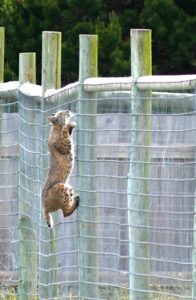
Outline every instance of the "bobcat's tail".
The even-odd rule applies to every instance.
[[[44,217],[46,221],[49,228],[53,228],[54,223],[53,220],[53,219],[50,213],[45,210],[44,211]]]

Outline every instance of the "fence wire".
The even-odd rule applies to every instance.
[[[0,297],[19,295],[20,299],[51,299],[148,300],[161,300],[196,299],[195,206],[196,174],[195,170],[196,152],[196,96],[186,94],[158,93],[152,95],[152,112],[148,113],[141,111],[136,114],[132,111],[131,93],[113,92],[90,94],[86,97],[73,94],[70,89],[70,94],[64,98],[62,94],[51,96],[45,100],[20,94],[17,102],[0,101],[0,283]],[[47,143],[50,126],[47,117],[59,109],[69,109],[76,113],[75,120],[78,126],[73,135],[76,152],[75,166],[71,178],[71,183],[81,197],[80,206],[70,217],[63,219],[60,211],[53,214],[55,223],[53,231],[48,228],[43,219],[40,195],[46,176],[49,156]],[[145,133],[150,133],[150,139],[144,141]],[[93,101],[97,111],[90,111]],[[140,123],[140,127],[134,127],[135,121]],[[144,104],[150,99],[142,98]],[[81,110],[81,100],[85,109]],[[135,130],[137,139],[133,141]],[[135,172],[130,172],[135,165]],[[147,157],[145,149],[149,149]]]

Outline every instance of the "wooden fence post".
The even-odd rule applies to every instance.
[[[5,48],[4,50],[5,46],[5,29],[4,27],[0,27],[0,83],[4,82],[4,56]]]
[[[43,93],[42,91],[43,96],[48,89],[56,89],[61,87],[61,32],[56,32],[44,31],[42,34],[42,87]]]
[[[89,77],[97,77],[97,52],[98,37],[95,35],[80,35],[79,68],[79,76],[80,88],[78,104],[78,122],[77,143],[78,147],[77,156],[78,191],[80,198],[80,205],[78,211],[79,233],[79,239],[78,243],[79,247],[79,291],[80,299],[98,299],[98,287],[97,252],[96,227],[97,214],[96,205],[96,161],[97,157],[96,150],[97,106],[97,101],[94,93],[88,93],[83,90],[83,81]]]
[[[37,240],[35,224],[31,217],[32,212],[31,209],[31,203],[37,203],[36,192],[37,187],[32,185],[33,179],[35,180],[37,176],[33,166],[35,165],[39,158],[36,154],[32,156],[31,151],[35,151],[35,143],[30,147],[30,152],[22,150],[24,147],[28,147],[26,143],[28,138],[22,136],[23,129],[29,125],[24,121],[19,119],[19,141],[21,146],[19,160],[19,167],[20,171],[19,176],[19,247],[19,278],[20,278],[18,286],[18,299],[23,300],[33,300],[37,299]],[[20,54],[19,71],[19,82],[23,83],[28,80],[26,77],[27,69],[28,69],[27,65],[22,63],[24,55],[25,55],[25,60],[31,60],[35,55],[33,52],[32,54]],[[34,104],[31,102],[28,112],[28,116],[27,118],[30,122],[30,118],[34,116],[33,111]],[[31,69],[31,73],[33,76],[33,83],[35,83],[35,75],[36,73],[35,64],[32,64]],[[22,106],[19,105],[19,114],[24,120],[24,112]],[[32,124],[31,128],[34,136],[36,131]],[[30,185],[32,194],[28,194],[28,189]],[[29,165],[28,169],[26,166],[27,162]]]
[[[48,119],[48,115],[54,104],[45,101],[44,97],[45,93],[48,89],[55,89],[60,88],[61,76],[61,32],[54,32],[44,31],[42,35],[42,92],[41,117],[42,136],[41,149],[41,173],[40,177],[42,184],[42,189],[46,178],[46,174],[48,165],[48,146],[47,142],[49,133]],[[57,268],[56,241],[56,231],[55,226],[51,229],[48,228],[46,223],[43,219],[42,209],[40,218],[41,216],[40,224],[42,225],[40,231],[40,284],[39,288],[40,294],[40,298],[46,299],[51,298],[49,299],[57,298],[58,296],[59,285],[57,283],[57,276],[56,272]],[[57,218],[57,212],[52,214],[55,221]]]
[[[193,217],[194,222],[193,227],[193,240],[192,257],[192,299],[195,300],[196,298],[196,214],[194,213],[194,219]],[[196,189],[195,187],[195,191],[194,206],[194,210],[195,212],[196,206]],[[196,154],[195,156],[195,161],[196,159]]]
[[[32,83],[35,84],[36,82],[36,71],[35,73],[36,67],[36,53],[20,53],[19,56],[19,81],[20,85],[21,85],[26,82]]]
[[[142,91],[137,88],[137,80],[140,76],[151,75],[151,30],[142,30],[133,29],[131,32],[131,66],[133,82],[132,95],[131,147],[130,162],[130,168],[128,176],[128,211],[129,233],[129,252],[130,262],[129,266],[130,292],[130,300],[145,300],[149,299],[149,294],[148,290],[149,286],[149,252],[150,248],[149,241],[150,203],[150,198],[149,194],[150,190],[150,184],[149,180],[150,176],[150,170],[151,152],[150,148],[151,144],[151,91]]]
[[[0,27],[0,83],[3,83],[4,81],[4,60],[5,44],[5,29],[4,27]],[[3,106],[1,106],[0,109],[0,128],[1,130],[2,114],[3,110]],[[0,136],[0,142],[1,140],[1,134]]]

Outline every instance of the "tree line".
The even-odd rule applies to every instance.
[[[196,0],[92,0],[11,0],[0,0],[0,26],[5,26],[6,32],[5,73],[5,81],[17,79],[18,73],[18,56],[20,52],[37,52],[37,63],[38,83],[40,82],[41,66],[41,34],[43,30],[62,31],[62,85],[78,80],[78,62],[79,34],[99,34],[99,76],[128,76],[131,74],[130,65],[130,28],[147,28],[152,29],[153,74],[188,74],[195,73],[196,59],[195,51],[196,45]]]

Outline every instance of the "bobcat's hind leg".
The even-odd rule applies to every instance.
[[[63,216],[66,217],[71,215],[75,210],[78,207],[79,203],[79,195],[78,195],[73,192],[72,191],[69,199],[68,202],[65,203],[62,209],[63,211]]]
[[[78,206],[79,202],[79,196],[75,193],[73,188],[67,183],[68,184],[65,184],[63,189],[61,189],[61,204],[62,204],[61,208],[63,212],[63,216],[66,217],[72,214]]]
[[[59,209],[63,210],[63,216],[65,217],[71,215],[77,207],[78,205],[79,200],[79,196],[75,193],[73,189],[68,183],[66,184],[60,182],[56,184],[48,190],[47,199],[45,199],[44,213],[44,217],[48,225],[48,227],[52,228],[53,224],[53,220],[51,214],[50,216],[50,212],[53,212]]]

